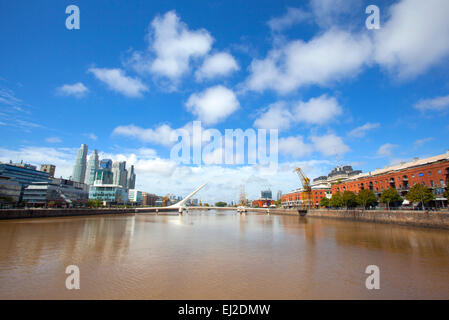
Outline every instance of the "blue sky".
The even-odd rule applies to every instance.
[[[208,201],[237,199],[241,184],[245,184],[249,197],[256,198],[260,189],[267,187],[286,193],[300,184],[291,170],[301,165],[312,178],[329,172],[335,165],[352,164],[355,168],[368,171],[400,161],[444,153],[448,148],[449,72],[449,3],[444,0],[357,1],[327,0],[292,1],[123,1],[4,1],[0,2],[0,32],[2,43],[0,54],[0,161],[21,160],[37,164],[50,162],[57,165],[57,175],[70,176],[76,150],[82,142],[99,151],[101,156],[136,164],[138,188],[148,192],[185,194],[205,180],[213,181],[201,196]],[[169,158],[172,145],[166,139],[173,130],[190,126],[193,120],[201,120],[205,129],[279,128],[279,167],[277,172],[268,172],[256,166],[205,165],[198,167],[174,164]],[[381,29],[367,31],[365,7],[375,3],[380,9]],[[80,30],[67,30],[65,8],[72,3],[80,8]]]

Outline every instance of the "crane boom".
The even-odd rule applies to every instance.
[[[302,185],[302,205],[303,209],[307,209],[312,207],[312,191],[310,183],[310,178],[307,177],[304,173],[301,168],[297,167],[299,168],[294,169],[294,170],[298,175]]]

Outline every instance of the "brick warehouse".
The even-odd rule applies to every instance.
[[[355,174],[351,167],[346,176],[338,175],[339,179],[335,180],[335,175],[329,174],[328,178],[324,177],[320,177],[314,180],[318,182],[312,188],[312,199],[315,207],[318,207],[321,199],[326,196],[329,197],[337,192],[351,191],[357,194],[360,190],[367,189],[371,189],[379,198],[383,190],[391,187],[396,188],[401,195],[405,196],[409,189],[415,184],[420,183],[432,189],[437,199],[446,200],[441,195],[449,185],[449,149],[445,154],[423,159],[415,158],[412,162],[407,162],[366,173],[359,173]],[[301,190],[296,190],[282,196],[282,205],[285,207],[291,207],[300,206],[302,202],[302,194]]]
[[[338,192],[351,191],[357,193],[361,190],[365,189],[369,189],[379,196],[386,189],[391,187],[395,188],[404,196],[413,185],[420,183],[429,188],[433,189],[436,196],[440,195],[449,184],[449,151],[444,154],[428,158],[422,159],[415,158],[412,162],[404,162],[398,165],[392,166],[366,173],[362,173],[346,180],[335,183],[331,187],[332,194]]]

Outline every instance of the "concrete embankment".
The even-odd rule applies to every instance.
[[[80,216],[85,216],[105,214],[134,214],[136,209],[130,208],[127,209],[123,208],[111,208],[97,209],[69,208],[67,209],[6,209],[0,210],[0,220],[11,219],[35,218],[50,217]]]
[[[394,210],[389,211],[387,210],[325,210],[309,210],[306,217],[321,218],[328,218],[348,220],[381,223],[394,224],[410,226],[427,227],[434,228],[449,229],[449,212],[445,211],[416,211]]]

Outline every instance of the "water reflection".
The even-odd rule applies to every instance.
[[[100,298],[175,299],[222,299],[373,298],[449,298],[449,281],[447,274],[449,263],[449,232],[445,231],[356,222],[286,216],[239,214],[213,210],[182,215],[157,215],[101,216],[0,221],[0,298],[71,298],[96,299]],[[370,264],[380,265],[382,273],[382,289],[377,292],[367,291],[364,287],[365,267]],[[82,276],[81,290],[76,292],[65,290],[65,267],[71,264],[79,265]]]

